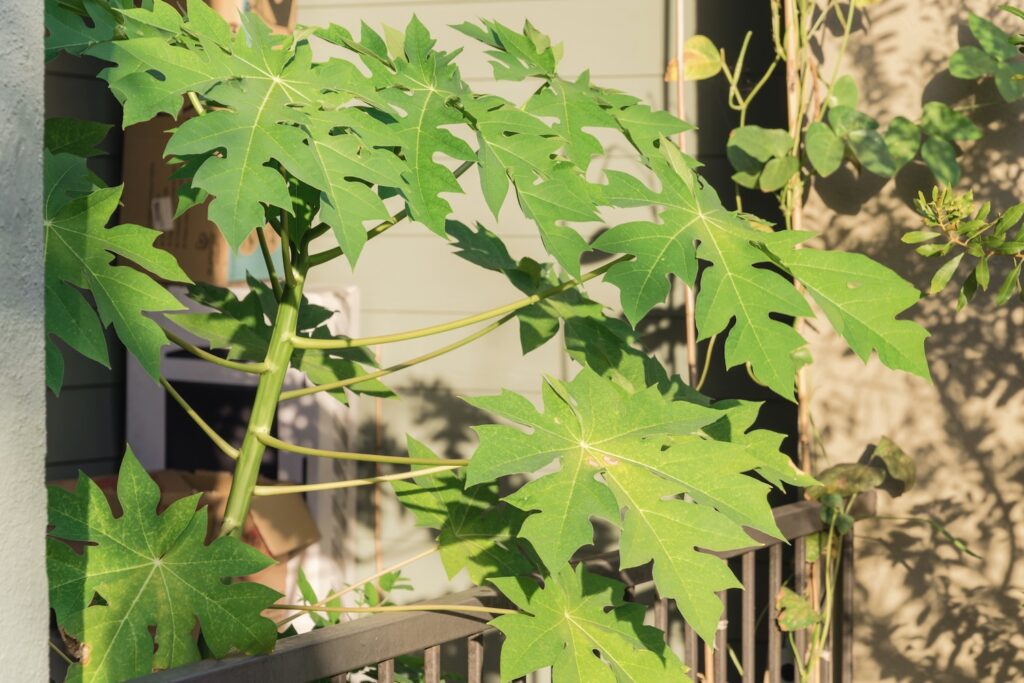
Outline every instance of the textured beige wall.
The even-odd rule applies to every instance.
[[[996,310],[984,294],[970,310],[956,314],[954,294],[925,299],[912,315],[933,333],[928,342],[934,385],[889,371],[873,361],[866,368],[830,333],[814,337],[814,414],[832,461],[855,460],[866,444],[888,434],[915,456],[919,473],[918,488],[899,500],[880,499],[883,515],[933,515],[985,558],[962,557],[925,527],[888,520],[858,525],[856,656],[858,681],[1016,681],[1024,678],[1024,454],[1024,303]],[[922,97],[960,104],[974,92],[981,103],[998,99],[993,88],[977,88],[944,74],[947,57],[969,37],[965,24],[969,10],[991,18],[1008,30],[1016,23],[998,11],[995,0],[883,0],[869,9],[863,32],[854,36],[844,69],[861,84],[862,108],[884,122],[899,114],[914,118],[920,113]],[[819,184],[809,206],[807,226],[823,233],[830,246],[869,253],[925,289],[938,263],[926,263],[898,241],[901,234],[920,225],[908,204],[919,188],[930,187],[930,175],[922,168],[910,167],[889,183],[844,171]],[[964,146],[962,190],[970,187],[999,209],[1024,198],[1024,107],[1017,105],[980,108],[973,118],[987,129],[984,140]]]

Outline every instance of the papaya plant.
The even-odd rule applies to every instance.
[[[927,376],[923,328],[898,317],[918,299],[917,291],[893,272],[861,255],[798,247],[812,235],[797,231],[773,232],[724,206],[689,158],[668,140],[689,125],[623,92],[558,75],[562,49],[529,23],[520,32],[487,19],[455,28],[486,46],[497,81],[529,81],[532,92],[522,103],[471,89],[457,67],[458,51],[443,51],[419,19],[383,36],[364,24],[357,36],[337,24],[277,36],[254,15],[244,14],[237,33],[203,2],[187,0],[183,13],[161,0],[53,1],[47,4],[47,54],[89,55],[110,64],[100,74],[124,108],[124,126],[165,114],[177,118],[165,154],[183,182],[178,211],[209,201],[209,216],[235,249],[253,231],[280,235],[283,267],[264,282],[251,279],[244,297],[210,285],[192,285],[188,294],[204,311],[189,312],[146,272],[180,283],[188,279],[151,241],[156,232],[142,226],[107,226],[120,196],[89,173],[84,158],[101,131],[66,121],[50,124],[46,227],[59,256],[46,262],[64,307],[47,316],[48,331],[80,352],[102,360],[97,332],[110,325],[132,353],[235,465],[225,515],[213,543],[202,543],[206,514],[191,497],[156,515],[156,489],[129,450],[122,464],[116,517],[100,489],[83,475],[73,493],[53,491],[48,561],[58,622],[76,648],[69,680],[114,681],[193,661],[202,653],[265,652],[275,645],[275,625],[259,611],[334,613],[452,609],[448,604],[338,606],[335,593],[311,604],[286,605],[268,588],[228,581],[270,563],[238,540],[253,497],[390,482],[420,524],[438,529],[436,549],[450,578],[462,571],[506,595],[511,608],[483,608],[506,636],[500,661],[504,680],[550,666],[559,678],[586,680],[687,680],[687,670],[617,581],[593,574],[572,558],[593,541],[595,516],[618,530],[621,569],[653,562],[655,585],[705,641],[711,642],[723,609],[716,592],[740,586],[724,562],[708,553],[755,546],[747,529],[781,537],[766,498],[771,486],[814,484],[779,450],[783,435],[753,427],[760,405],[747,400],[710,400],[640,350],[633,326],[667,297],[672,274],[697,288],[696,320],[701,338],[722,335],[728,365],[748,365],[755,377],[790,400],[806,342],[786,318],[810,318],[809,293],[856,354]],[[515,320],[524,354],[559,337],[579,368],[572,380],[540,379],[542,407],[511,391],[466,400],[511,424],[477,426],[479,445],[468,459],[441,458],[410,436],[407,456],[340,452],[289,444],[270,433],[278,404],[314,393],[390,395],[384,377],[458,349]],[[307,302],[302,292],[311,270],[340,257],[356,268],[364,248],[400,221],[414,222],[452,244],[454,254],[510,282],[524,295],[515,301],[440,325],[360,339],[334,336],[324,324],[333,312]],[[159,372],[159,349],[169,342],[219,367],[258,377],[245,437],[235,444],[215,432]],[[401,470],[368,479],[285,486],[257,484],[258,467],[268,446],[306,456],[392,464]],[[510,193],[537,229],[551,262],[514,257],[481,216],[456,217],[444,194],[472,191],[465,174],[472,167],[494,221],[510,209]],[[367,347],[475,327],[467,336],[395,365],[377,369]],[[626,143],[649,177],[594,167],[607,146],[592,130]],[[617,224],[589,243],[583,230],[622,208],[642,208],[650,218]],[[588,295],[585,284],[602,279],[618,288],[625,321]],[[536,475],[502,498],[497,484],[518,473]],[[302,371],[311,386],[283,391],[287,369]],[[580,256],[595,249],[609,255],[603,264],[584,272]],[[199,348],[175,334],[172,324],[188,331],[222,354]],[[317,41],[348,57],[312,58]]]

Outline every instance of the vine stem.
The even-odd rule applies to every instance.
[[[683,286],[685,335],[688,378],[690,386],[695,388],[699,375],[698,367],[697,336],[695,321],[695,289],[684,282]],[[677,68],[676,89],[676,106],[678,119],[685,120],[685,13],[684,0],[676,0],[676,38],[675,53]],[[678,134],[678,149],[686,153],[685,129]]]
[[[56,645],[52,640],[48,640],[49,647],[63,662],[69,666],[72,666],[75,662]]]
[[[405,567],[429,556],[438,551],[438,546],[432,546],[426,550],[383,569],[378,572],[327,596],[310,607],[324,606],[328,603],[341,597],[385,575]],[[303,611],[276,622],[278,629],[302,615]]]
[[[297,485],[257,485],[254,489],[254,496],[268,496],[342,489],[375,484],[392,481],[399,481],[458,469],[464,466],[460,464],[454,465],[445,465],[398,473],[365,478]]]
[[[501,615],[508,614],[519,614],[519,610],[471,605],[437,604],[425,604],[380,606],[372,607],[314,607],[305,605],[289,604],[275,604],[266,609],[293,610],[307,612],[353,613],[419,612],[424,611],[464,612],[497,614]]]
[[[232,446],[211,427],[174,388],[165,377],[160,377],[160,383],[167,392],[197,425],[223,453],[232,459],[238,460],[238,450]]]
[[[379,455],[359,453],[334,451],[302,446],[289,443],[272,436],[265,432],[259,432],[256,437],[262,445],[303,455],[317,457],[364,462],[372,462],[386,464],[435,466],[441,463],[454,466],[467,466],[470,460],[460,459],[415,458],[408,457]]]
[[[333,391],[383,377],[430,360],[462,347],[488,334],[515,317],[515,314],[509,314],[470,335],[438,349],[377,371],[333,382],[281,392],[280,400],[287,400],[301,397],[324,391]]]
[[[161,328],[169,341],[186,351],[203,360],[227,369],[253,374],[264,374],[268,368],[265,362],[254,363],[234,361],[222,358],[198,347],[168,330]]]
[[[520,300],[471,316],[442,324],[388,335],[351,339],[320,339],[301,337],[293,339],[294,348],[305,349],[334,349],[355,348],[410,340],[434,335],[462,328],[519,310],[545,299],[566,291],[597,277],[616,265],[633,258],[631,255],[623,255],[587,273],[580,278],[571,280]]]
[[[696,279],[693,287],[683,281],[684,331],[685,337],[688,381],[691,388],[696,386],[698,370],[697,335],[695,319]],[[676,33],[675,54],[677,70],[676,87],[676,100],[677,118],[685,121],[685,11],[684,0],[676,0],[675,15],[676,24],[675,29]],[[665,639],[668,639],[669,611],[669,601],[661,597],[654,612],[655,626],[663,632]],[[681,152],[686,153],[686,129],[678,133],[678,145]]]

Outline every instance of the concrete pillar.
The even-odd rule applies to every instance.
[[[0,28],[0,482],[0,554],[0,584],[3,588],[4,619],[0,620],[0,681],[47,681],[48,606],[44,540],[46,524],[46,498],[44,486],[45,424],[42,186],[43,81],[43,0],[6,3]]]

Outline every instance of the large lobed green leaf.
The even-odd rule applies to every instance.
[[[501,681],[509,681],[547,666],[552,666],[552,680],[603,683],[633,683],[687,681],[686,669],[666,644],[662,631],[644,624],[644,609],[642,605],[624,602],[625,586],[619,582],[587,572],[581,564],[574,569],[567,566],[545,579],[544,587],[526,577],[493,579],[495,586],[523,612],[517,614],[500,616],[491,623],[505,635],[501,656]]]
[[[481,442],[467,469],[466,486],[474,486],[508,475],[536,472],[557,461],[559,470],[529,482],[505,499],[514,506],[534,513],[523,522],[519,535],[530,542],[551,575],[556,573],[578,549],[593,542],[592,516],[622,528],[620,546],[622,568],[638,566],[654,559],[654,580],[662,596],[673,598],[684,616],[705,639],[712,636],[722,608],[715,592],[739,585],[722,561],[696,549],[723,550],[754,546],[744,525],[778,536],[766,497],[769,486],[744,474],[756,470],[768,470],[774,478],[805,484],[807,480],[794,472],[787,459],[761,442],[754,448],[716,440],[701,432],[722,420],[724,412],[700,404],[666,399],[656,387],[632,392],[586,368],[567,384],[549,378],[543,387],[544,412],[538,412],[528,400],[507,390],[498,396],[470,399],[471,404],[532,430],[528,433],[506,425],[476,426]]]
[[[635,255],[633,260],[614,266],[605,278],[620,288],[625,315],[635,324],[668,294],[668,275],[675,274],[691,285],[697,284],[698,258],[711,264],[701,276],[695,316],[701,339],[723,332],[733,322],[724,347],[727,366],[750,362],[755,375],[782,396],[793,397],[793,383],[798,364],[795,353],[806,343],[781,316],[811,316],[811,309],[790,282],[778,273],[760,266],[772,259],[756,245],[765,243],[781,253],[792,249],[792,243],[803,239],[786,233],[760,233],[738,215],[723,208],[715,191],[681,163],[672,163],[678,153],[669,143],[663,146],[664,162],[656,165],[662,188],[658,194],[631,176],[609,170],[609,193],[617,203],[638,205],[653,204],[664,207],[658,222],[638,221],[616,226],[595,241],[597,249]]]
[[[159,376],[160,348],[167,341],[161,329],[145,313],[182,309],[180,302],[146,272],[114,260],[119,258],[167,280],[190,282],[171,254],[152,245],[159,232],[133,224],[106,228],[118,207],[122,187],[107,188],[88,170],[85,159],[67,152],[55,153],[44,151],[45,296],[47,340],[47,386],[58,394],[63,381],[63,358],[52,337],[58,337],[84,356],[104,365],[109,363],[103,328],[112,324],[120,340],[153,378]],[[86,126],[75,131],[74,127],[62,126],[48,138],[59,149],[89,150],[104,136],[106,129]],[[92,303],[85,298],[83,292],[91,293]]]
[[[449,577],[453,578],[464,568],[472,581],[478,585],[494,577],[528,574],[533,567],[516,546],[516,539],[524,514],[517,509],[500,503],[496,484],[467,488],[463,476],[453,471],[422,475],[410,481],[393,481],[392,485],[400,502],[413,513],[419,525],[439,530],[437,541],[442,562]],[[420,458],[436,458],[438,466],[445,463],[419,441],[408,437],[409,456]]]
[[[198,494],[176,501],[160,514],[156,514],[161,492],[129,449],[125,454],[118,479],[117,494],[123,513],[115,518],[103,491],[82,473],[73,492],[51,486],[49,493],[49,522],[52,526],[47,542],[50,603],[62,628],[81,645],[82,659],[70,667],[67,681],[121,681],[201,659],[195,633],[197,619],[205,645],[216,658],[235,650],[253,654],[270,651],[276,639],[275,624],[259,614],[280,596],[276,591],[256,583],[229,583],[227,579],[249,575],[269,566],[273,561],[235,538],[223,537],[206,546],[207,508],[197,508]],[[64,542],[84,543],[80,553]]]

